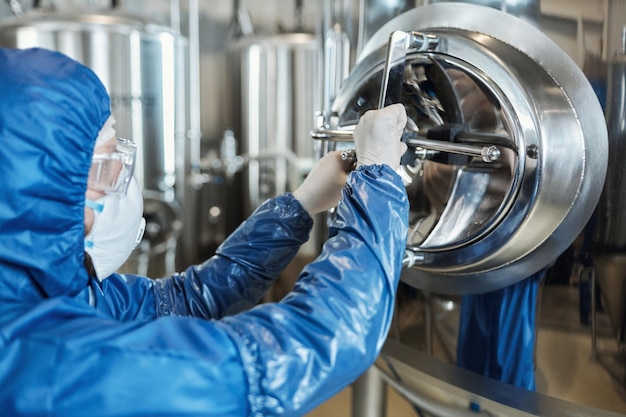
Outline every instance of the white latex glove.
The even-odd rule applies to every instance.
[[[307,212],[312,216],[318,213],[331,209],[337,205],[341,197],[341,192],[347,180],[347,173],[350,169],[353,163],[349,161],[342,160],[340,151],[335,151],[327,154],[316,163],[301,185],[293,192],[294,197],[299,201]]]
[[[357,167],[365,165],[386,164],[395,170],[399,167],[401,156],[407,151],[407,145],[400,140],[407,121],[406,111],[403,104],[394,104],[381,109],[368,111],[362,115],[353,133],[353,137],[355,142],[357,159]]]

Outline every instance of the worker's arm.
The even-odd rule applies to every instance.
[[[219,247],[215,255],[201,265],[190,267],[183,273],[155,283],[158,315],[188,315],[207,318],[218,318],[245,310],[255,305],[262,297],[297,253],[300,247],[308,238],[313,222],[311,216],[336,206],[341,196],[341,190],[345,184],[350,163],[342,160],[339,153],[334,152],[327,155],[318,162],[300,187],[292,194],[288,193],[265,202]]]
[[[351,175],[331,228],[332,237],[325,243],[321,255],[303,270],[294,289],[282,302],[263,304],[247,312],[223,319],[217,324],[227,330],[238,346],[249,389],[251,415],[300,415],[326,400],[353,381],[373,363],[386,337],[393,314],[394,299],[405,250],[408,214],[408,203],[404,187],[398,175],[387,166],[361,167]]]

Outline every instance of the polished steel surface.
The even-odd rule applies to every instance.
[[[607,177],[596,215],[594,243],[591,251],[593,255],[593,276],[598,285],[592,285],[592,332],[593,348],[595,356],[618,382],[626,387],[626,221],[626,195],[623,190],[626,185],[626,166],[623,161],[626,154],[626,31],[624,27],[624,4],[620,2],[611,2],[611,20],[620,27],[615,31],[610,42],[615,50],[608,63],[607,98],[607,116],[609,153]],[[596,342],[599,337],[595,324],[596,310],[601,307],[609,315],[618,352],[604,352],[596,348]]]
[[[603,112],[587,79],[569,57],[546,36],[528,23],[496,10],[468,4],[436,4],[411,10],[391,20],[372,37],[335,99],[332,110],[338,116],[335,130],[354,125],[365,111],[378,107],[390,35],[396,31],[419,32],[439,40],[430,51],[407,50],[401,100],[405,105],[413,130],[430,139],[472,145],[497,145],[501,155],[496,163],[487,163],[477,158],[441,153],[423,161],[418,158],[400,168],[412,203],[408,247],[421,256],[415,266],[404,271],[402,280],[420,289],[455,294],[487,292],[510,285],[551,264],[561,252],[569,246],[585,225],[597,202],[605,178],[607,155],[607,135]]]
[[[603,251],[622,252],[626,251],[626,194],[624,190],[626,183],[626,164],[624,164],[624,157],[626,150],[626,55],[620,54],[611,61],[609,72],[609,84],[607,88],[609,99],[607,106],[607,118],[609,147],[608,170],[604,191],[600,200],[596,242],[597,249]]]
[[[521,416],[582,417],[618,417],[622,414],[576,404],[519,388],[457,367],[440,361],[431,356],[402,344],[392,339],[388,339],[375,365],[389,384],[422,410],[435,417],[463,416],[515,417]]]
[[[600,288],[604,308],[611,319],[615,337],[622,352],[623,360],[626,360],[626,207],[626,195],[623,190],[626,185],[626,165],[623,158],[626,153],[626,90],[626,55],[618,54],[612,60],[609,71],[607,118],[609,133],[609,155],[607,176],[598,208],[596,234],[593,251],[594,255],[595,276]],[[621,382],[626,385],[626,379]]]
[[[541,11],[540,0],[463,0],[462,3],[473,4],[488,7],[500,10],[509,14],[520,18],[532,23],[536,23],[540,21],[541,15]],[[427,4],[459,2],[456,0],[417,0],[417,5],[423,6]]]
[[[239,70],[238,81],[239,94],[238,106],[240,131],[236,132],[242,153],[248,162],[243,172],[245,217],[266,199],[296,188],[310,169],[315,159],[314,144],[309,135],[315,121],[315,112],[319,107],[321,92],[319,87],[318,44],[315,35],[304,33],[288,33],[279,35],[243,37],[230,47]]]

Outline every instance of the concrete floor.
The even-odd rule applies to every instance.
[[[592,357],[590,327],[580,324],[578,305],[579,294],[578,287],[566,285],[547,285],[543,288],[540,304],[536,354],[536,383],[538,392],[579,404],[608,410],[626,415],[626,382],[620,383],[610,374],[609,369],[619,374],[624,367],[623,356],[617,356],[621,359],[616,361],[614,356],[602,352],[617,352],[617,343],[612,334],[610,323],[605,315],[598,313],[598,350],[601,354],[600,359],[608,364],[604,367],[600,361]],[[457,308],[447,309],[452,303],[439,303],[440,310],[434,309],[437,335],[433,340],[433,356],[441,360],[453,361],[455,324],[458,320]],[[351,417],[352,388],[348,387],[344,390],[308,414],[307,417]],[[414,410],[406,400],[390,388],[389,392],[386,417],[416,416]],[[402,314],[404,322],[396,323],[402,329],[412,326],[423,331],[423,305],[414,305],[413,314]],[[425,349],[424,339],[418,337],[414,341],[420,350]]]

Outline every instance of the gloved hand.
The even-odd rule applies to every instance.
[[[364,165],[381,164],[387,164],[394,170],[398,168],[400,164],[400,159],[407,149],[407,145],[400,140],[407,121],[406,111],[403,104],[394,104],[378,110],[372,110],[368,111],[362,115],[353,133],[353,137],[356,145],[357,164],[357,168]]]
[[[347,174],[353,163],[349,161],[342,160],[340,151],[335,151],[327,154],[316,163],[301,185],[293,192],[294,197],[299,201],[307,212],[312,216],[318,213],[331,209],[337,205],[341,197],[341,191],[345,184],[347,179]]]

